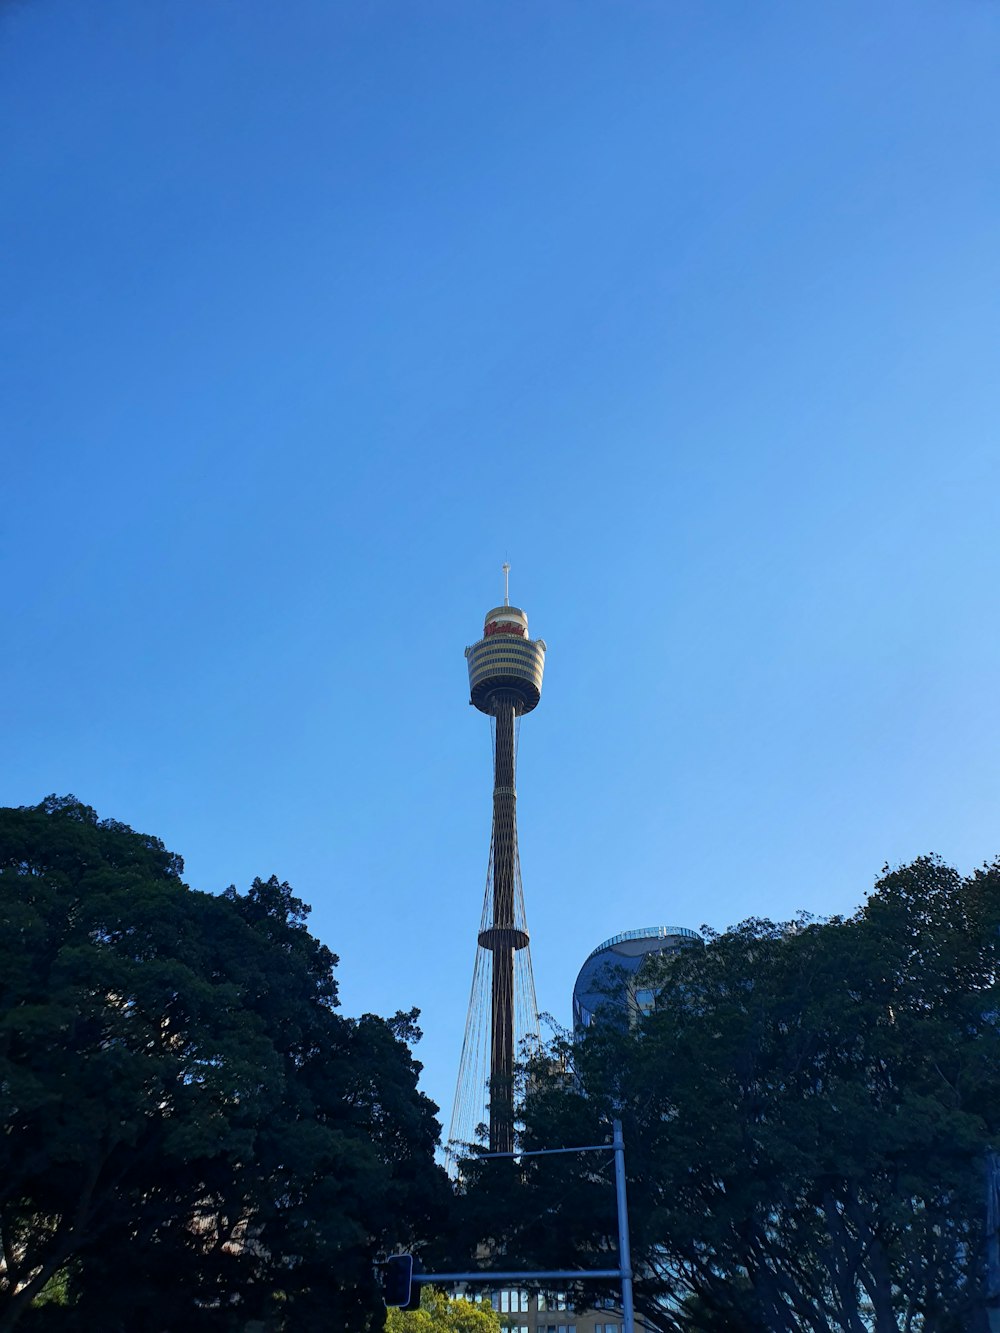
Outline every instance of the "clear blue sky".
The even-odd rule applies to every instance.
[[[509,553],[513,595],[549,646],[544,701],[522,727],[519,780],[522,862],[540,1004],[565,1022],[575,973],[592,946],[623,928],[853,910],[883,865],[935,850],[965,871],[1000,852],[1000,449],[1000,7],[991,0],[294,0],[23,0],[0,7],[4,684],[2,803],[69,791],[182,853],[192,885],[213,890],[276,872],[314,905],[313,928],[338,954],[345,1011],[423,1008],[425,1088],[449,1115],[486,869],[490,811],[489,724],[468,706],[463,647],[478,637]]]

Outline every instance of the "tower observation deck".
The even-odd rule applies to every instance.
[[[514,1059],[521,1039],[538,1035],[537,1009],[521,880],[516,826],[516,753],[520,718],[540,703],[546,643],[528,638],[528,620],[522,609],[510,605],[506,594],[507,565],[505,564],[505,603],[486,613],[483,637],[465,650],[469,673],[470,703],[491,719],[494,759],[492,834],[485,896],[449,1140],[449,1154],[461,1151],[460,1144],[474,1141],[478,1125],[487,1117],[491,1152],[508,1152],[514,1150]]]

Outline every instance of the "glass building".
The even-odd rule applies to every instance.
[[[655,1006],[655,985],[658,962],[684,948],[702,946],[701,937],[694,931],[680,926],[658,926],[635,929],[613,936],[594,949],[582,966],[573,990],[573,1019],[575,1030],[586,1030],[601,1012],[617,1021],[633,1021],[642,1014],[650,1012]]]
[[[566,1294],[559,1292],[508,1288],[488,1292],[464,1293],[466,1298],[476,1303],[490,1304],[500,1316],[505,1333],[622,1333],[621,1316],[614,1302],[609,1300],[603,1309],[575,1311]]]

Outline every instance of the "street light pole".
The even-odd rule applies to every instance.
[[[623,1333],[635,1333],[629,1229],[628,1222],[622,1122],[617,1118],[613,1122],[613,1144],[615,1159],[615,1172],[620,1269],[623,1311]]]
[[[479,1270],[467,1272],[413,1273],[412,1280],[414,1285],[436,1282],[471,1283],[523,1279],[571,1281],[588,1278],[619,1278],[621,1283],[623,1320],[622,1333],[635,1333],[631,1258],[628,1221],[622,1122],[616,1118],[613,1122],[613,1141],[611,1146],[614,1156],[619,1251],[617,1268],[564,1270]],[[479,1160],[501,1158],[507,1159],[587,1152],[608,1152],[607,1143],[573,1147],[522,1151],[493,1151],[479,1155]]]

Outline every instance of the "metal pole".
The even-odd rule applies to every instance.
[[[628,1225],[623,1133],[621,1120],[615,1119],[613,1124],[618,1228],[623,1314],[623,1333],[635,1333],[629,1230]]]
[[[532,1279],[572,1281],[581,1278],[620,1278],[622,1291],[623,1326],[622,1333],[635,1333],[631,1264],[624,1162],[624,1144],[621,1121],[616,1119],[613,1123],[613,1142],[611,1146],[614,1153],[619,1249],[619,1267],[615,1269],[567,1270],[525,1270],[485,1272],[481,1271],[413,1275],[412,1281],[417,1284],[439,1281],[481,1282]],[[515,1158],[578,1152],[608,1151],[608,1144],[543,1150],[493,1152],[481,1154],[480,1158]]]
[[[497,1158],[519,1158],[583,1152],[607,1152],[611,1146],[606,1143],[595,1145],[587,1145],[579,1147],[560,1148],[543,1150],[519,1150],[508,1152],[496,1152],[478,1153],[471,1160],[476,1161]]]
[[[477,1270],[469,1272],[414,1273],[411,1280],[415,1284],[446,1282],[478,1282],[487,1284],[499,1281],[520,1281],[525,1279],[571,1281],[589,1278],[606,1278],[620,1277],[620,1269],[527,1270],[491,1271]]]

